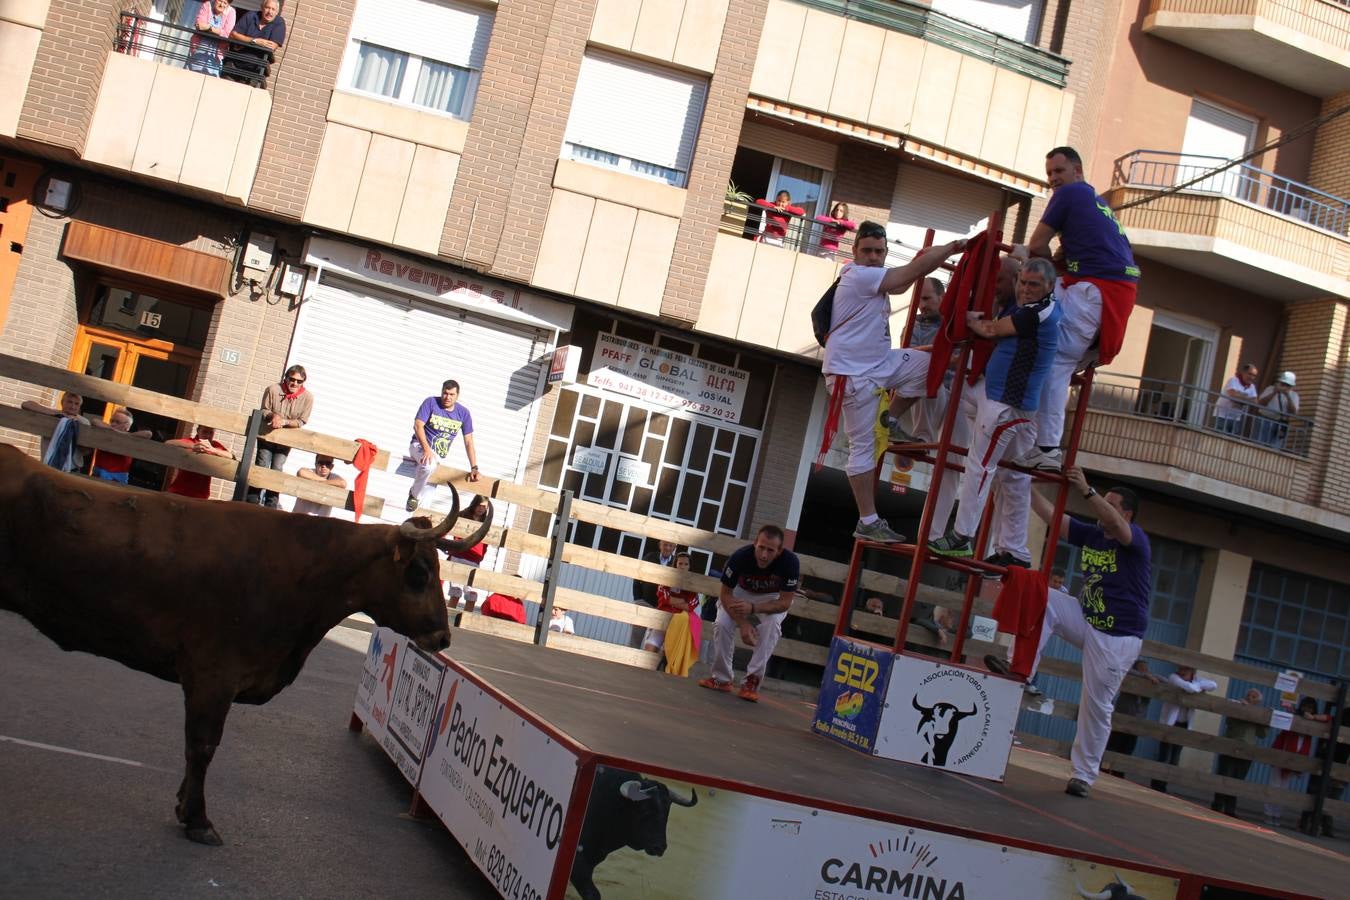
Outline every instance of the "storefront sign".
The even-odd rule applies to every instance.
[[[615,477],[617,481],[634,484],[645,485],[650,484],[651,474],[651,465],[643,461],[624,457],[620,457],[617,463]]]
[[[602,887],[604,897],[665,896],[653,886],[677,886],[680,897],[738,897],[786,900],[998,900],[1022,898],[1133,897],[1148,900],[1176,900],[1179,882],[1168,876],[1082,860],[763,798],[745,793],[628,772],[612,777],[600,766],[587,807],[583,830],[618,833],[635,844],[612,851],[591,869],[573,872],[573,880]],[[640,809],[640,803],[658,804],[658,795],[672,798],[655,813]],[[658,841],[663,853],[651,856],[639,849]]]
[[[893,653],[871,645],[836,637],[832,640],[813,725],[814,732],[871,755],[874,750]]]
[[[576,383],[578,373],[581,353],[581,348],[575,345],[563,345],[555,348],[551,357],[547,383]]]
[[[710,416],[731,423],[739,422],[750,376],[746,371],[702,360],[679,353],[601,332],[598,337],[587,380],[589,384],[662,406]]]
[[[998,781],[1003,779],[1012,746],[1014,728],[1022,695],[1021,685],[1011,680],[960,667],[911,656],[895,656],[886,693],[886,707],[877,731],[876,755]]]
[[[603,449],[591,447],[576,447],[573,452],[572,467],[580,471],[589,474],[601,474],[607,470],[609,454]]]
[[[445,676],[437,703],[438,714],[419,787],[420,794],[504,897],[533,900],[547,896],[576,775],[576,756],[460,674],[450,671]]]

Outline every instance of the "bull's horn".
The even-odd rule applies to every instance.
[[[651,792],[651,789],[644,789],[639,780],[630,780],[622,783],[619,789],[619,794],[630,801],[639,802],[647,798]]]
[[[917,695],[912,697],[912,704],[914,708],[918,711],[922,713],[927,713],[931,710],[926,709],[918,703],[917,699]]]
[[[460,508],[458,494],[451,483],[450,487],[452,494],[452,509],[440,524],[430,527],[421,527],[417,525],[410,519],[401,523],[399,530],[402,537],[409,540],[421,542],[439,539],[449,532],[458,517]]]
[[[688,798],[683,797],[675,791],[668,788],[668,791],[671,802],[677,805],[685,807],[691,807],[696,805],[698,801],[696,790],[691,787]]]
[[[475,546],[483,541],[492,526],[495,511],[490,501],[485,498],[488,508],[482,524],[470,535],[462,539],[455,539],[449,540],[443,539],[437,540],[437,548],[449,556]]]
[[[1097,893],[1091,893],[1087,891],[1078,883],[1078,888],[1080,896],[1086,900],[1110,900],[1110,892],[1109,888]]]

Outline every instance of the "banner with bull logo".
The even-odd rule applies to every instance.
[[[803,806],[737,792],[601,766],[597,772],[565,897],[574,900],[680,900],[698,897],[773,898],[777,900],[1081,900],[1175,900],[1179,883],[1173,878]]]
[[[1022,696],[1021,685],[1011,680],[929,659],[902,655],[894,658],[887,687],[885,709],[877,730],[876,756],[924,765],[1002,782],[1012,747],[1015,724]]]
[[[419,789],[421,796],[503,896],[519,900],[531,900],[547,896],[579,763],[574,753],[455,670],[449,670],[442,681]]]
[[[883,708],[893,655],[889,650],[835,636],[832,641],[812,728],[815,732],[868,754],[873,753]]]
[[[377,627],[371,635],[354,703],[354,711],[372,737],[383,746],[388,735],[388,724],[395,682],[407,642],[406,638],[389,628]]]
[[[354,705],[354,711],[411,785],[417,785],[445,665],[438,657],[424,653],[395,631],[381,627],[372,632]]]

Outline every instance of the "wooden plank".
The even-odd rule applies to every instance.
[[[647,669],[654,669],[659,661],[659,654],[616,645],[575,635],[567,635],[555,632],[549,635],[547,648],[540,648],[540,652],[555,650],[577,654]],[[459,618],[459,628],[506,638],[524,643],[533,643],[535,630],[530,626],[510,621],[473,614],[462,614]]]
[[[249,471],[248,482],[250,486],[285,494],[329,506],[350,511],[354,509],[355,495],[348,489],[252,465]],[[384,499],[366,494],[361,514],[377,518],[382,515],[385,503]]]
[[[73,391],[87,398],[94,398],[118,405],[133,407],[144,412],[167,416],[184,422],[204,424],[224,431],[242,435],[247,429],[247,415],[133,387],[0,353],[0,376],[65,391]]]
[[[260,434],[260,438],[276,444],[313,453],[331,456],[350,464],[359,449],[359,445],[356,441],[329,435],[304,428],[286,428],[272,430],[265,425]],[[379,449],[372,463],[372,469],[389,470],[391,456],[388,450]]]
[[[1191,650],[1153,641],[1145,641],[1141,652],[1142,656],[1164,660],[1179,665],[1191,666],[1204,673],[1223,675],[1273,687],[1279,672],[1207,655]],[[1334,700],[1336,693],[1334,685],[1301,678],[1298,688],[1299,693],[1325,700]]]

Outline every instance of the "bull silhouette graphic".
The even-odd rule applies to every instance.
[[[927,749],[920,762],[937,766],[946,766],[948,754],[957,733],[959,723],[977,712],[977,705],[973,702],[969,711],[962,711],[953,704],[942,701],[927,707],[920,704],[916,693],[912,700],[912,705],[921,715],[917,730]]]
[[[1134,892],[1133,888],[1125,882],[1118,873],[1114,873],[1114,880],[1103,887],[1101,891],[1093,893],[1086,890],[1078,883],[1079,895],[1086,900],[1146,900],[1142,896]]]

